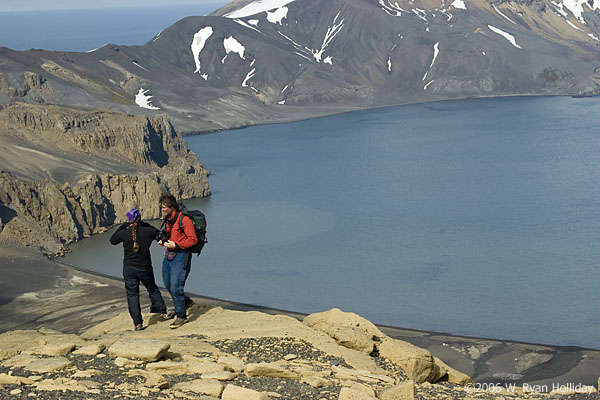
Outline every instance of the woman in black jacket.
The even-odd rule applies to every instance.
[[[141,213],[136,209],[132,209],[127,214],[129,222],[123,223],[114,233],[110,239],[111,244],[116,245],[123,242],[124,251],[123,272],[129,312],[133,320],[136,330],[144,330],[139,298],[139,283],[141,282],[147,289],[151,302],[150,312],[166,314],[166,306],[163,298],[155,282],[150,251],[150,246],[157,237],[159,231],[154,227],[141,220]]]

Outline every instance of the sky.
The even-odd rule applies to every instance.
[[[135,0],[103,0],[99,1],[81,0],[55,0],[51,1],[45,0],[0,0],[0,12],[25,11],[60,10],[77,9],[107,8],[124,7],[151,6],[186,5],[194,5],[217,4],[224,5],[230,2],[230,0]]]

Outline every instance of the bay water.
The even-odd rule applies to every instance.
[[[600,304],[596,275],[600,257],[600,98],[515,97],[450,101],[368,110],[286,124],[276,124],[188,137],[188,145],[211,172],[212,197],[187,201],[188,208],[201,208],[208,217],[208,242],[201,256],[195,257],[186,290],[197,294],[253,304],[310,313],[336,307],[359,314],[376,323],[455,334],[550,344],[600,348],[598,309]],[[75,243],[65,261],[81,268],[121,277],[122,248],[108,244],[109,233]],[[160,268],[162,251],[157,245],[153,250],[157,282],[162,283]]]
[[[0,45],[16,50],[43,49],[47,50],[84,52],[98,48],[109,43],[121,45],[142,45],[151,40],[161,31],[185,17],[206,15],[227,3],[227,0],[207,0],[194,5],[177,4],[166,6],[129,7],[113,8],[23,11],[6,12],[0,3]]]

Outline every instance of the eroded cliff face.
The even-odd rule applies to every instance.
[[[0,111],[0,146],[3,150],[0,155],[0,240],[38,247],[46,253],[61,253],[64,245],[104,230],[115,223],[122,221],[130,208],[139,208],[146,219],[159,217],[158,199],[163,191],[169,191],[178,198],[204,197],[210,194],[207,172],[193,153],[189,151],[183,137],[174,130],[166,116],[150,118],[109,111],[87,111],[51,106],[35,106],[24,104],[14,104]]]

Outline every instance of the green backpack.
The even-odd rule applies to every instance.
[[[192,221],[194,225],[198,243],[190,248],[191,252],[199,255],[207,242],[206,235],[206,228],[207,224],[205,215],[201,211],[197,210],[189,210],[182,204],[180,204],[180,208],[181,212],[178,220],[179,222],[179,230],[183,232],[182,220],[184,215],[189,217]]]

